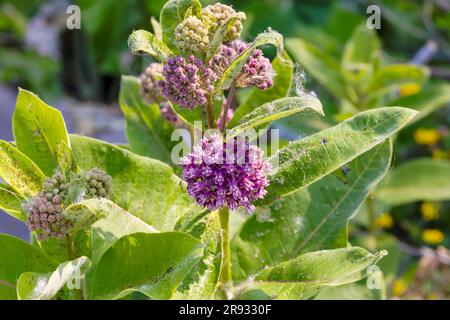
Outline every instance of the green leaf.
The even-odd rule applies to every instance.
[[[228,139],[237,135],[247,130],[258,127],[264,124],[298,113],[303,113],[307,114],[313,111],[323,115],[322,105],[318,99],[312,95],[306,95],[299,97],[293,97],[283,98],[269,102],[257,108],[242,118],[237,126],[227,132],[227,137]]]
[[[432,83],[424,86],[420,92],[416,94],[402,97],[390,103],[392,105],[403,106],[407,106],[412,109],[416,110],[420,112],[413,120],[410,124],[416,122],[421,119],[427,116],[439,108],[443,107],[450,102],[450,84],[446,83]]]
[[[94,272],[88,275],[88,282],[90,287],[89,294],[92,299],[118,299],[136,291],[140,292],[153,299],[169,299],[175,291],[178,285],[191,268],[197,263],[202,254],[201,243],[190,235],[176,232],[169,232],[165,233],[138,233],[121,238],[105,253]]]
[[[277,49],[280,58],[283,50],[283,39],[282,35],[274,31],[268,31],[258,35],[248,48],[241,53],[230,65],[224,72],[222,76],[218,81],[216,85],[216,89],[221,90],[227,89],[240,73],[242,68],[245,64],[252,53],[254,49],[260,46],[269,44],[274,45]]]
[[[199,263],[191,272],[191,274],[186,277],[184,282],[188,283],[186,290],[181,290],[176,294],[175,299],[204,300],[210,300],[214,298],[221,267],[222,253],[222,244],[220,232],[220,224],[217,210],[208,214],[208,216],[200,223],[196,224],[196,229],[202,228],[201,239],[204,246],[204,251]],[[191,230],[193,236],[196,236],[196,230]]]
[[[57,147],[62,142],[66,143],[70,146],[67,132],[62,114],[58,110],[47,105],[33,93],[20,88],[13,117],[13,131],[17,148],[39,166],[46,176],[51,176],[54,170],[58,166],[56,153]]]
[[[264,90],[261,90],[257,88],[253,88],[247,99],[237,108],[232,119],[227,127],[231,128],[237,125],[243,116],[253,111],[255,108],[260,106],[267,102],[288,96],[291,88],[291,84],[293,80],[294,68],[292,61],[286,51],[283,51],[282,58],[276,57],[272,62],[272,66],[274,73],[273,86]]]
[[[21,195],[17,193],[8,186],[0,183],[0,209],[2,210],[11,216],[20,220],[24,222],[27,218],[27,214],[23,208],[21,203],[25,200]]]
[[[435,201],[443,201],[450,200],[450,161],[446,160],[441,160],[426,158],[422,158],[406,162],[396,167],[383,183],[376,190],[375,196],[382,201],[393,206],[405,204],[422,200]]]
[[[159,39],[151,33],[145,30],[139,30],[132,32],[128,39],[128,46],[133,54],[138,55],[142,55],[146,54],[150,55],[160,62],[165,62],[172,56],[174,56],[174,53]]]
[[[81,278],[88,268],[90,263],[88,258],[83,256],[74,260],[65,262],[59,265],[57,269],[52,273],[48,273],[44,274],[40,273],[30,272],[23,273],[19,278],[17,284],[17,292],[19,300],[51,300],[66,284],[75,280],[75,285],[80,284]]]
[[[169,0],[165,4],[161,10],[160,15],[160,21],[162,29],[163,37],[163,42],[176,54],[180,53],[174,44],[174,34],[176,26],[183,21],[187,12],[189,8],[194,8],[190,10],[193,14],[197,16],[201,15],[201,3],[197,0]]]
[[[13,299],[17,299],[16,286],[17,280],[22,273],[31,271],[34,272],[51,272],[56,266],[44,253],[36,248],[20,239],[0,233],[0,299],[5,299],[9,300]]]
[[[380,287],[371,289],[368,288],[366,279],[361,280],[357,282],[341,286],[333,287],[326,288],[320,291],[318,295],[313,298],[316,300],[385,300],[385,285],[382,273],[380,273],[379,278],[379,282]]]
[[[342,230],[346,228],[349,219],[355,215],[371,189],[377,184],[388,171],[392,154],[392,143],[388,140],[352,161],[346,168],[346,175],[340,169],[305,188],[279,200],[267,208],[258,208],[254,215],[245,222],[238,235],[234,237],[232,244],[233,260],[233,272],[234,278],[243,279],[269,266],[297,257],[301,253],[346,246],[347,242],[346,236],[340,241]]]
[[[340,71],[339,62],[333,57],[325,53],[318,47],[304,40],[296,38],[288,38],[286,41],[286,47],[294,61],[298,62],[310,74],[321,84],[327,88],[331,93],[337,97],[345,97],[345,91],[342,84],[343,80]]]
[[[34,163],[24,154],[7,142],[0,139],[0,177],[12,188],[23,196],[31,196],[37,193],[41,189],[45,176],[38,166]]]
[[[186,187],[169,166],[157,160],[139,156],[121,148],[95,139],[71,135],[72,147],[79,166],[85,170],[97,167],[108,173],[113,179],[113,192],[112,201],[124,209],[160,231],[172,231],[177,220],[191,210],[201,209],[192,200],[186,192]]]
[[[160,40],[162,41],[162,29],[160,24],[155,17],[152,16],[150,21],[152,26],[154,35]]]
[[[242,284],[238,297],[242,299],[307,299],[316,295],[321,288],[328,287],[337,286],[354,282],[366,277],[366,269],[387,254],[384,250],[373,255],[362,248],[355,247],[338,249],[318,251],[304,254],[295,259],[285,262],[273,267],[265,269],[256,275],[254,279],[248,281]]]
[[[204,119],[203,112],[203,108],[199,107],[196,107],[192,109],[180,107],[178,104],[170,103],[175,112],[181,120],[190,125],[194,126],[196,121],[202,123]],[[224,98],[222,94],[218,94],[213,96],[213,109],[216,122],[221,112],[222,108],[223,100]]]
[[[71,173],[69,172],[75,173],[79,170],[72,151],[68,144],[65,142],[61,142],[57,147],[56,153],[57,157],[58,166],[64,174]]]
[[[423,66],[407,64],[395,64],[391,65],[385,66],[377,70],[374,75],[369,86],[369,91],[371,92],[382,89],[387,89],[391,91],[395,89],[399,89],[402,85],[409,84],[416,84],[421,85],[427,81],[429,77],[430,72],[428,68]]]
[[[335,126],[294,142],[281,149],[269,159],[275,169],[279,163],[278,171],[270,177],[270,184],[267,189],[267,195],[259,204],[270,203],[278,198],[289,194],[308,185],[326,175],[332,172],[353,159],[372,148],[397,132],[404,126],[418,113],[414,110],[397,107],[388,107],[369,110],[358,114],[347,120]]]
[[[119,239],[127,235],[140,232],[141,233],[154,233],[158,231],[135,216],[119,207],[109,200],[103,199],[91,199],[83,202],[83,204],[89,207],[92,212],[97,216],[103,216],[105,217],[91,225],[92,243],[92,254],[91,259],[94,264],[98,263],[105,252]]]
[[[215,33],[211,41],[206,49],[206,56],[205,61],[209,61],[217,52],[225,37],[228,32],[234,25],[238,19],[237,16],[229,16],[231,17],[227,17],[219,27]]]
[[[161,116],[160,108],[157,104],[148,105],[143,99],[139,93],[140,87],[138,79],[130,76],[122,76],[119,97],[119,104],[125,116],[127,139],[133,152],[162,161],[172,166],[175,166],[171,159],[171,152],[173,145],[171,141],[171,135],[173,131],[173,126]]]

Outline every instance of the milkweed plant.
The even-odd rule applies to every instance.
[[[270,29],[248,42],[241,38],[246,16],[232,7],[218,3],[202,7],[198,0],[169,0],[162,9],[159,21],[152,19],[153,32],[138,30],[129,35],[128,44],[132,54],[152,56],[154,60],[139,77],[122,76],[119,103],[125,117],[128,144],[120,146],[83,136],[68,134],[61,114],[29,91],[19,89],[13,120],[14,142],[0,141],[0,175],[5,183],[0,185],[0,209],[27,224],[31,232],[30,243],[5,234],[0,235],[0,299],[312,299],[324,288],[350,284],[366,277],[387,251],[371,252],[348,242],[348,222],[356,213],[370,191],[384,176],[390,167],[393,140],[397,132],[416,116],[416,110],[393,106],[372,108],[362,111],[331,127],[287,144],[278,144],[278,135],[271,125],[273,121],[294,115],[306,118],[323,117],[322,106],[316,95],[294,85],[297,68],[284,48],[282,35]],[[260,50],[267,45],[277,49],[274,59]]]

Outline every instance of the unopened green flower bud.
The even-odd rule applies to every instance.
[[[181,51],[183,55],[192,54],[197,56],[203,52],[204,52],[209,43],[208,28],[208,24],[194,16],[189,16],[175,28],[175,44],[180,51]]]
[[[224,41],[231,41],[235,40],[239,38],[243,28],[242,21],[246,19],[245,13],[241,12],[237,12],[230,6],[219,3],[213,5],[209,5],[203,9],[203,15],[205,19],[209,24],[209,37],[211,40],[217,30],[228,18],[235,15],[238,19],[230,29],[225,36]]]

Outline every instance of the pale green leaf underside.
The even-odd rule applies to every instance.
[[[72,282],[73,285],[81,284],[81,277],[89,267],[90,262],[87,257],[83,256],[74,260],[65,262],[59,265],[57,269],[53,273],[41,274],[42,273],[28,272],[24,273],[19,277],[17,285],[17,291],[19,300],[51,300],[68,282]],[[77,289],[81,289],[81,285],[80,287]]]
[[[139,30],[132,32],[128,39],[128,45],[132,53],[133,54],[138,55],[147,54],[153,56],[157,60],[161,62],[166,62],[170,57],[174,55],[170,49],[159,39],[156,36],[149,32],[144,30]]]
[[[22,197],[8,186],[0,183],[0,209],[2,210],[11,216],[25,222],[26,218],[27,220],[27,215],[22,205],[24,198]]]

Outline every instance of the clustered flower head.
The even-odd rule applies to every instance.
[[[267,59],[259,49],[254,49],[243,67],[242,67],[241,72],[235,81],[237,87],[242,87],[255,86],[262,90],[271,87],[273,84],[273,70],[269,59]],[[240,40],[236,40],[226,45],[222,44],[217,54],[210,60],[209,65],[219,77],[224,73],[224,72],[241,53],[249,47],[250,45]]]
[[[255,211],[253,202],[264,197],[266,193],[265,187],[270,183],[266,176],[271,166],[263,157],[262,151],[255,146],[250,145],[247,140],[237,138],[230,142],[225,143],[220,135],[214,134],[209,138],[203,138],[201,142],[194,146],[193,152],[182,158],[183,178],[187,183],[188,192],[200,205],[213,210],[226,206],[232,210],[242,206],[249,212]]]
[[[151,63],[144,71],[140,76],[139,81],[140,79],[140,93],[147,103],[151,104],[155,103],[159,104],[165,102],[166,98],[162,94],[160,89],[158,86],[158,78],[162,73],[163,68],[162,64],[158,63]]]
[[[78,181],[82,180],[82,185],[84,190],[82,199],[87,199],[99,197],[108,198],[112,195],[112,178],[100,169],[95,168],[88,171],[75,175],[70,180],[58,170],[53,174],[51,178],[48,178],[43,182],[42,189],[37,195],[29,200],[25,207],[29,214],[26,223],[32,232],[34,231],[38,240],[44,240],[51,237],[62,239],[70,230],[72,224],[63,214],[65,207],[71,203],[71,189],[78,189]]]
[[[174,37],[175,35],[175,44],[177,48],[181,51],[186,53],[197,54],[204,52],[210,41],[208,34],[208,25],[206,24],[195,16],[189,16],[175,28]]]
[[[241,12],[237,12],[230,6],[219,3],[205,7],[202,12],[205,19],[209,24],[209,36],[211,40],[217,30],[226,20],[228,18],[235,15],[238,19],[230,29],[225,36],[224,41],[232,41],[239,38],[243,28],[242,21],[246,19],[245,13]]]
[[[27,203],[26,208],[30,214],[26,222],[31,231],[35,231],[38,240],[44,240],[50,237],[63,239],[71,224],[65,218],[62,213],[63,211],[63,203],[66,201],[68,188],[65,176],[59,172],[56,172],[52,177],[45,180],[41,191]]]
[[[202,106],[206,104],[208,95],[212,92],[214,88],[213,83],[216,81],[217,77],[214,71],[203,64],[201,60],[191,55],[186,59],[181,56],[170,57],[163,69],[164,80],[160,80],[158,84],[164,96],[171,101],[185,108],[193,108],[196,106]]]
[[[94,168],[90,170],[83,173],[83,177],[86,182],[88,186],[87,191],[87,198],[94,198],[98,197],[105,198],[110,198],[112,194],[112,178],[107,173],[102,170],[97,168]]]

